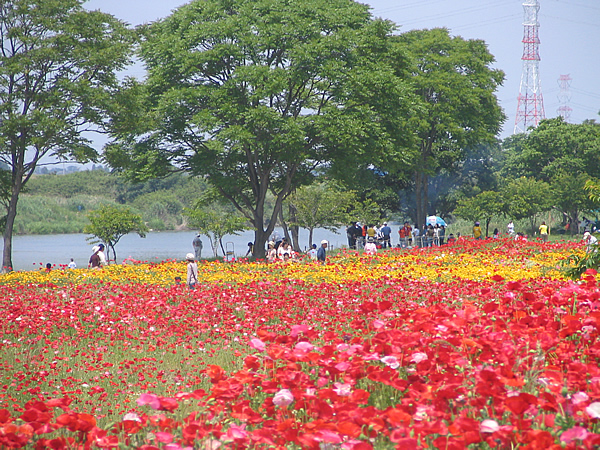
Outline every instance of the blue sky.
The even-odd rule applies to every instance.
[[[371,0],[367,2],[371,7],[373,15],[391,20],[399,25],[399,32],[422,28],[445,27],[454,35],[486,41],[490,51],[496,58],[495,66],[506,73],[506,81],[496,94],[508,117],[500,137],[506,137],[513,132],[522,67],[523,8],[521,0]],[[558,99],[559,90],[558,77],[567,74],[572,77],[570,92],[571,122],[580,123],[586,119],[600,120],[600,85],[598,80],[600,72],[600,0],[540,0],[540,75],[546,118],[555,117],[560,103]],[[92,0],[86,3],[87,8],[105,11],[133,25],[149,22],[165,17],[174,9],[187,2],[179,0]],[[143,68],[137,66],[131,70],[131,74],[140,78],[144,76]]]

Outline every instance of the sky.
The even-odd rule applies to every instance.
[[[480,39],[485,41],[496,60],[494,67],[503,70],[506,78],[504,84],[497,92],[497,97],[508,118],[499,137],[504,138],[513,134],[522,69],[524,11],[521,0],[371,0],[362,2],[370,5],[373,16],[391,20],[399,26],[398,32],[427,28],[444,27],[449,29],[452,35],[470,39]],[[558,80],[561,75],[570,75],[572,80],[569,88],[570,100],[567,104],[572,110],[569,122],[580,123],[588,118],[600,121],[600,79],[600,0],[540,0],[539,16],[540,56],[539,71],[546,118],[556,117],[558,113],[560,88]],[[88,9],[98,9],[111,14],[133,25],[151,22],[167,16],[175,9],[188,2],[180,0],[90,0],[85,4]],[[130,74],[143,79],[144,73],[143,67],[137,66],[130,70]]]

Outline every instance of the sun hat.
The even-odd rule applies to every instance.
[[[590,236],[590,232],[586,231],[583,235],[583,237],[585,237]]]
[[[322,240],[321,243],[321,245],[326,244],[328,244],[328,241],[326,240]]]
[[[191,261],[193,261],[195,259],[195,255],[191,253],[187,253],[186,256],[186,260]]]

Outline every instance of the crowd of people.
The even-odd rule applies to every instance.
[[[378,249],[392,248],[394,246],[392,240],[392,231],[389,225],[385,222],[380,226],[371,224],[363,225],[358,222],[353,222],[346,230],[349,249],[362,249],[368,253],[374,253]],[[456,239],[452,233],[446,237],[446,226],[438,223],[434,224],[427,224],[420,228],[418,225],[411,226],[407,220],[398,231],[398,240],[396,248],[422,247],[441,246]]]

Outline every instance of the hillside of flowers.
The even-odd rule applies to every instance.
[[[0,275],[1,386],[0,391],[0,448],[74,448],[207,449],[228,448],[401,449],[551,449],[600,448],[600,289],[595,271],[588,271],[578,282],[565,279],[558,264],[570,255],[584,253],[579,244],[465,240],[451,246],[382,252],[372,257],[345,250],[329,258],[325,266],[306,261],[268,265],[263,262],[199,263],[202,284],[194,291],[174,282],[176,275],[185,279],[185,262],[170,261],[155,265],[134,261],[94,271],[84,269],[20,272]]]

